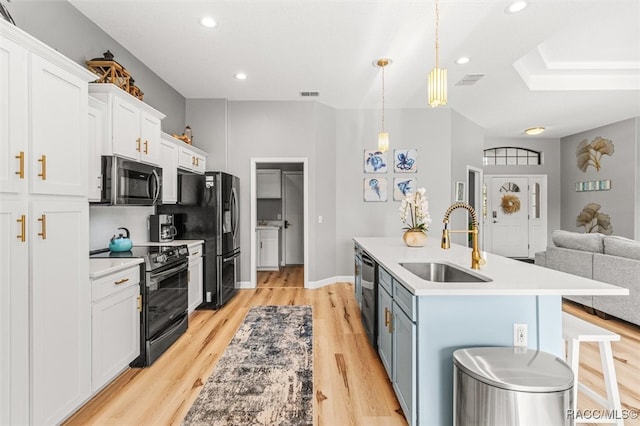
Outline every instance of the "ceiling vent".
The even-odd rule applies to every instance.
[[[317,97],[319,96],[319,92],[311,91],[304,91],[300,92],[300,95],[304,97]]]
[[[466,75],[454,85],[458,86],[470,86],[475,84],[486,75],[484,74],[470,74]]]

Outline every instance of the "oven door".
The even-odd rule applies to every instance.
[[[147,340],[151,340],[157,335],[162,332],[173,322],[187,311],[188,301],[188,287],[187,283],[188,265],[188,259],[179,263],[170,265],[147,273],[145,311],[146,309],[146,316],[145,333]]]

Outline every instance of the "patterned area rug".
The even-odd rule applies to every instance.
[[[206,425],[313,425],[312,312],[311,306],[257,306],[249,311],[243,322],[183,421],[183,426]]]

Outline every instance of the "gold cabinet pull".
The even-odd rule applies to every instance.
[[[38,176],[42,178],[43,181],[46,180],[47,172],[47,166],[46,155],[43,154],[40,159],[36,160],[41,163],[41,173],[38,174]]]
[[[195,156],[192,156],[192,165],[195,165]]]
[[[118,280],[114,282],[116,286],[117,285],[127,282],[128,280],[129,282],[129,278],[124,278],[119,280]]]
[[[20,179],[24,179],[24,151],[20,151],[20,153],[14,157],[19,160],[19,170],[14,173],[18,175]]]
[[[389,312],[388,308],[385,307],[384,315],[385,327],[387,327],[388,329],[389,323]]]
[[[137,138],[136,141],[137,146],[136,147],[136,151],[140,152],[141,150],[141,138]]]
[[[195,159],[195,165],[198,166],[199,166],[199,159],[197,156]]]
[[[145,139],[144,146],[145,144],[144,153],[147,154],[148,154],[148,145],[150,143],[146,140]]]
[[[199,255],[199,251],[195,251],[197,252],[194,252],[190,255],[195,256]]]
[[[389,320],[388,329],[389,333],[392,333],[393,331],[393,315],[391,311],[389,311]]]
[[[40,222],[41,222],[41,232],[36,235],[43,237],[41,238],[44,240],[46,240],[46,215],[44,214],[42,214],[40,218],[36,219]]]
[[[137,308],[138,312],[142,312],[142,297],[143,296],[139,295],[137,297]]]
[[[25,215],[21,215],[19,219],[17,219],[17,222],[21,224],[21,231],[20,235],[17,235],[17,237],[21,242],[25,242],[26,240],[26,219]]]

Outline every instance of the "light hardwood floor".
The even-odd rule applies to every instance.
[[[360,320],[351,284],[340,283],[313,290],[290,286],[291,280],[280,282],[273,275],[269,280],[271,287],[263,287],[251,290],[242,290],[224,307],[217,311],[197,311],[190,317],[189,330],[150,368],[128,370],[88,403],[65,424],[72,425],[96,425],[101,424],[134,425],[168,425],[179,424],[202,388],[250,307],[260,305],[306,304],[313,306],[314,360],[314,425],[402,425],[406,423],[385,372],[376,354],[369,344]],[[622,341],[613,345],[623,408],[639,412],[640,403],[640,328],[613,320],[605,321],[590,315],[571,305],[565,305],[565,310],[621,334]],[[596,390],[603,392],[600,363],[596,345],[583,344],[581,378]],[[581,395],[579,408],[597,408]],[[636,426],[640,425],[638,419],[624,424]]]
[[[262,288],[296,287],[300,288],[304,287],[304,265],[292,265],[288,266],[282,267],[277,271],[257,271],[257,287]]]

